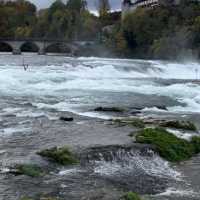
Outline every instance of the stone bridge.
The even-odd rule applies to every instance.
[[[21,54],[22,50],[22,47],[27,44],[34,46],[37,49],[38,53],[38,54],[42,55],[46,54],[48,48],[54,45],[59,45],[60,48],[65,52],[71,55],[74,55],[79,48],[79,46],[81,46],[85,44],[90,42],[91,43],[90,41],[80,41],[82,42],[77,41],[69,42],[70,41],[56,40],[51,40],[33,39],[10,39],[0,38],[0,45],[3,44],[9,46],[13,53],[14,54],[16,55]]]

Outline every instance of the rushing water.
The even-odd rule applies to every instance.
[[[92,58],[80,58],[76,59],[72,58],[35,56],[31,55],[24,56],[25,63],[29,64],[29,71],[24,71],[22,65],[23,57],[16,56],[0,55],[0,96],[10,101],[3,102],[3,111],[8,113],[10,108],[13,108],[13,103],[17,101],[22,103],[31,103],[38,108],[53,108],[59,110],[73,111],[84,114],[88,114],[88,107],[93,107],[97,105],[116,105],[128,107],[135,106],[146,107],[148,111],[155,106],[161,104],[167,106],[169,111],[174,112],[199,112],[200,108],[200,87],[199,82],[195,82],[196,78],[200,77],[200,65],[194,62],[184,63],[170,63],[159,61],[125,60]],[[19,107],[15,107],[17,114],[27,113],[28,111],[24,110]]]
[[[5,138],[10,137],[19,132],[24,138],[20,138],[17,134],[15,142],[10,141],[9,148],[13,149],[12,144],[18,144],[23,140],[24,145],[28,140],[31,148],[36,148],[26,133],[32,132],[37,132],[39,128],[35,131],[32,126],[37,126],[31,120],[45,116],[49,121],[58,119],[59,113],[69,111],[84,116],[97,117],[106,119],[112,117],[112,114],[102,114],[93,111],[96,106],[120,106],[128,109],[137,108],[141,109],[144,116],[149,114],[160,115],[177,115],[182,117],[188,114],[198,122],[200,118],[200,80],[200,66],[197,62],[175,63],[160,61],[129,60],[96,58],[74,58],[55,56],[40,56],[32,54],[28,54],[21,56],[17,56],[2,54],[0,58],[0,142]],[[198,173],[200,169],[199,165],[200,161],[199,157],[174,168],[172,170],[168,164],[156,156],[150,158],[133,154],[130,152],[124,156],[123,161],[114,159],[108,162],[103,159],[97,161],[93,161],[94,173],[103,176],[110,177],[116,176],[113,179],[122,180],[122,176],[126,180],[131,173],[132,168],[137,169],[137,173],[142,173],[142,171],[149,175],[166,178],[165,176],[171,176],[170,179],[175,178],[174,184],[171,184],[166,192],[155,196],[151,196],[152,199],[171,200],[183,200],[187,199],[197,200],[200,198],[199,193],[200,178]],[[63,175],[83,172],[78,170],[73,169],[67,170],[65,169],[59,173]],[[29,65],[28,71],[24,70],[22,64],[24,62]],[[177,173],[183,180],[177,183]],[[37,142],[42,144],[47,143],[39,138]],[[0,156],[4,154],[4,149],[0,148]],[[168,110],[160,110],[159,107],[166,107]],[[21,155],[13,153],[19,160]],[[2,157],[7,161],[10,160],[5,156]],[[120,174],[120,179],[114,174]],[[56,129],[61,124],[57,124]],[[5,141],[3,146],[6,147]]]

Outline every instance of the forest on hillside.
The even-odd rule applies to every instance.
[[[148,9],[138,8],[135,12],[127,14],[122,23],[118,24],[113,31],[111,35],[107,37],[107,41],[114,50],[120,55],[125,55],[131,57],[140,58],[169,59],[173,59],[191,56],[193,57],[200,58],[200,5],[199,1],[182,0],[179,6],[170,5],[160,6],[153,9]]]
[[[22,0],[15,1],[0,1],[0,37],[11,38],[20,38],[29,37],[55,39],[63,39],[68,40],[76,38],[82,39],[92,38],[96,37],[99,27],[97,18],[88,11],[86,1],[82,0],[69,0],[67,4],[64,3],[60,0],[55,1],[48,9],[38,10],[35,5],[28,1]]]
[[[182,0],[180,4],[176,6],[172,5],[165,5],[159,6],[153,9],[149,9],[139,8],[134,12],[127,14],[122,21],[119,12],[113,12],[108,0],[99,0],[97,8],[99,16],[96,16],[89,11],[86,0],[69,0],[66,4],[59,0],[55,1],[49,8],[41,10],[37,10],[36,6],[28,1],[24,0],[18,0],[14,1],[0,1],[0,38],[13,38],[17,39],[24,38],[60,39],[65,40],[91,40],[101,42],[106,48],[109,56],[137,58],[171,59],[175,59],[181,56],[191,56],[200,57],[200,1]],[[102,31],[105,27],[110,27],[107,32]]]

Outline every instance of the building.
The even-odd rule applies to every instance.
[[[127,13],[132,12],[137,8],[139,7],[148,8],[153,8],[160,5],[178,5],[180,1],[181,0],[123,0],[122,3],[122,19]]]

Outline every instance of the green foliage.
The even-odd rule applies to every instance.
[[[140,196],[137,194],[132,192],[128,192],[124,197],[123,200],[141,200]]]
[[[28,197],[25,197],[21,198],[21,200],[33,200],[33,199]]]
[[[193,137],[192,138],[191,143],[192,143],[195,153],[199,153],[200,151],[200,137],[195,136]]]
[[[123,36],[126,42],[127,46],[120,50],[123,52],[128,50],[131,56],[140,57],[150,57],[166,59],[171,59],[178,58],[183,55],[190,55],[195,53],[199,51],[200,37],[200,22],[199,18],[200,14],[200,3],[186,0],[187,1],[182,1],[180,5],[174,6],[168,5],[156,7],[154,9],[150,9],[138,8],[133,12],[126,15],[123,20],[120,37]],[[113,43],[116,44],[116,40],[112,40]],[[114,34],[111,38],[116,36]],[[125,42],[121,39],[122,43]],[[113,44],[114,48],[117,47]]]
[[[168,160],[168,161],[177,162],[188,159],[194,155],[194,154],[199,152],[200,148],[198,146],[199,142],[200,144],[200,139],[199,137],[195,138],[193,138],[192,142],[187,141],[179,138],[164,129],[160,128],[157,128],[153,129],[150,128],[140,131],[136,137],[136,142],[140,143],[153,144],[160,155],[160,156]]]
[[[25,175],[32,177],[38,177],[43,175],[44,174],[43,170],[39,167],[35,165],[27,164],[20,164],[22,165],[17,165],[16,168],[18,174]]]
[[[52,161],[62,165],[73,165],[78,163],[78,161],[74,154],[66,147],[60,148],[55,147],[50,149],[49,149],[41,151],[42,152],[38,152],[38,156],[39,155],[43,157],[45,157]]]
[[[55,39],[56,38],[70,40],[76,38],[76,39],[81,38],[86,36],[90,38],[96,38],[99,30],[99,26],[97,18],[93,15],[89,13],[87,9],[87,5],[85,0],[70,0],[65,3],[60,0],[55,1],[48,9],[40,10],[37,14],[36,6],[28,1],[22,0],[16,1],[0,1],[0,37],[7,37],[18,38],[31,37]]]
[[[161,126],[166,127],[174,128],[178,129],[182,129],[187,130],[196,131],[197,129],[197,128],[192,122],[188,121],[168,121],[163,123],[162,122]]]
[[[57,198],[49,197],[40,197],[40,200],[59,200]],[[21,200],[33,200],[33,199],[28,197],[25,197],[21,198]]]

